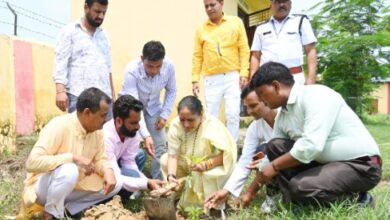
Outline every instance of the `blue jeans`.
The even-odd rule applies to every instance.
[[[78,96],[73,95],[69,93],[67,93],[68,99],[68,113],[72,113],[72,112],[76,111],[76,107]],[[113,115],[112,110],[112,102],[109,106],[109,109],[107,117],[107,121],[111,119],[112,119]]]
[[[139,148],[136,156],[135,159],[136,164],[138,168],[138,170],[142,172],[144,168],[147,158],[147,156],[144,150],[140,148]],[[130,174],[134,171],[138,174],[138,172],[131,169],[122,168],[120,163],[120,157],[117,162],[118,162],[118,164],[121,169],[121,174],[126,176],[137,177],[139,176],[134,176]],[[127,170],[131,170],[132,171],[127,171]],[[128,175],[126,174],[129,173]]]
[[[142,171],[144,167],[146,160],[147,159],[145,151],[141,149],[139,149],[135,159],[136,163],[138,167],[139,171]],[[121,167],[121,174],[125,176],[140,178],[140,176],[139,172],[133,169],[132,169]],[[130,192],[124,189],[123,189],[117,194],[121,196],[122,201],[126,200],[130,199],[129,198],[133,193],[134,192]]]
[[[260,144],[260,145],[256,147],[256,149],[255,153],[261,152],[265,153],[265,149],[266,143],[262,144]]]
[[[157,113],[153,116],[149,115],[145,110],[144,112],[144,116],[146,125],[149,132],[153,140],[155,149],[155,153],[156,159],[152,159],[151,169],[150,174],[151,172],[152,179],[163,179],[162,174],[160,168],[160,161],[159,161],[162,155],[167,152],[166,137],[165,128],[158,130],[155,129],[155,123],[157,119],[158,119],[160,114],[158,113]]]
[[[138,167],[139,171],[141,171],[142,172],[144,168],[147,158],[146,152],[142,149],[140,148],[139,147],[138,152],[136,156],[135,161]],[[130,175],[123,174],[123,175],[130,176]],[[123,173],[123,170],[122,171]]]

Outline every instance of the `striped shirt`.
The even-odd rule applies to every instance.
[[[90,87],[96,87],[104,91],[110,98],[112,94],[110,78],[111,70],[111,60],[110,43],[107,34],[102,28],[97,28],[93,35],[89,34],[82,25],[82,19],[80,19],[68,25],[61,31],[55,51],[55,62],[53,76],[55,83],[63,84],[67,88],[67,92],[78,97],[82,91]]]
[[[144,112],[145,112],[152,116],[160,112],[160,118],[167,119],[171,113],[176,95],[176,90],[175,69],[172,61],[168,58],[164,58],[159,74],[153,77],[148,76],[145,70],[142,60],[140,58],[130,62],[125,69],[124,83],[123,84],[119,96],[126,94],[130,94],[141,101],[145,107]],[[145,137],[149,136],[145,125],[144,128],[144,120],[142,117],[141,124],[141,136]],[[160,98],[161,91],[165,88],[165,94],[164,101],[162,104]]]

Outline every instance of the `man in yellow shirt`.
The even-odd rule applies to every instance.
[[[194,95],[198,95],[199,91],[199,82],[201,74],[204,78],[205,98],[208,113],[216,117],[218,117],[221,100],[224,98],[225,106],[226,124],[234,139],[238,140],[239,126],[240,100],[240,88],[244,87],[248,83],[249,55],[249,48],[245,29],[242,20],[235,16],[227,16],[222,12],[224,0],[204,0],[204,6],[209,19],[197,28],[195,39],[195,43],[193,57],[192,78],[193,90]]]
[[[107,95],[97,88],[90,88],[83,91],[78,98],[76,106],[77,112],[56,117],[49,122],[42,130],[38,140],[32,150],[26,162],[26,167],[28,172],[23,195],[22,217],[27,217],[33,215],[32,207],[43,206],[42,215],[44,219],[63,218],[65,209],[72,215],[73,215],[99,202],[109,198],[116,194],[121,188],[121,183],[116,180],[112,169],[109,164],[105,154],[103,134],[101,130],[106,119],[111,101]]]

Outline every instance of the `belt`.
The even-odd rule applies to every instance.
[[[296,66],[298,67],[293,67],[289,68],[290,73],[293,74],[297,74],[303,72],[302,66]]]
[[[380,156],[376,155],[372,156],[366,156],[357,158],[356,160],[358,160],[368,162],[374,163],[372,164],[382,165],[382,161]]]

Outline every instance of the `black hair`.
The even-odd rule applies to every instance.
[[[274,80],[278,81],[283,84],[291,87],[294,83],[294,79],[289,70],[286,66],[280,63],[274,62],[267,62],[258,69],[254,75],[250,83],[250,87],[251,89],[255,89],[257,87],[264,85],[271,85]]]
[[[177,109],[179,113],[184,107],[187,107],[191,112],[195,114],[202,115],[203,111],[203,107],[201,101],[195,96],[191,95],[183,98],[179,103]]]
[[[82,112],[87,108],[91,110],[93,114],[94,113],[100,110],[100,103],[103,99],[107,104],[111,104],[111,100],[109,96],[99,89],[94,87],[90,87],[90,88],[85,89],[78,97],[76,105],[76,108],[78,112]]]
[[[242,96],[240,96],[242,100],[246,98],[249,94],[250,93],[253,91],[255,91],[248,86],[245,86],[242,90],[241,95]]]
[[[118,118],[125,119],[129,117],[130,110],[131,111],[139,112],[143,110],[143,103],[132,96],[127,94],[121,96],[114,102],[113,109],[113,118],[120,117]]]
[[[150,61],[158,61],[164,59],[165,55],[165,49],[161,42],[157,41],[149,41],[144,45],[142,53],[143,58]]]
[[[94,4],[92,3],[96,3],[95,2],[105,6],[108,5],[108,0],[85,0],[85,4],[87,4],[89,8]]]

